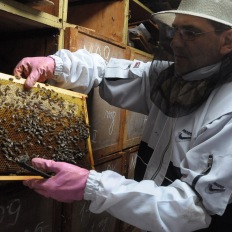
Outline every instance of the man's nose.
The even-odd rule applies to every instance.
[[[170,45],[172,49],[175,47],[179,47],[183,45],[183,39],[181,37],[180,33],[177,31],[176,30],[173,34],[172,38],[170,39],[171,41],[170,40]]]
[[[178,30],[176,30],[172,32],[171,40],[172,38],[172,40],[177,39],[182,39],[182,35],[180,31]]]

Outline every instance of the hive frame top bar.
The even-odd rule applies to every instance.
[[[39,84],[41,87],[45,87],[46,89],[55,90],[57,92],[70,95],[71,96],[82,98],[82,97],[87,98],[87,95],[85,94],[80,93],[69,90],[64,89],[49,85],[45,85],[47,84],[37,82],[35,85],[35,86]],[[0,79],[10,80],[13,79],[13,82],[20,83],[20,84],[24,84],[25,80],[25,79],[22,78],[18,79],[17,79],[13,76],[3,73],[0,72]]]
[[[20,181],[32,179],[44,179],[43,177],[39,176],[28,176],[30,175],[23,176],[11,175],[9,176],[0,176],[0,181]]]

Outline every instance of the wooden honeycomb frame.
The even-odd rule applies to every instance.
[[[35,176],[19,166],[17,163],[18,157],[27,157],[30,165],[31,158],[39,157],[72,163],[79,166],[90,169],[94,167],[89,132],[89,126],[86,102],[86,95],[36,82],[35,87],[28,91],[24,89],[23,85],[25,80],[16,78],[12,76],[0,73],[0,176],[0,180],[19,179],[27,179]]]

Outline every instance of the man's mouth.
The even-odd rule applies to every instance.
[[[174,54],[174,58],[175,62],[182,61],[186,59],[186,58],[187,57],[182,54]]]
[[[174,57],[181,58],[185,58],[185,55],[180,53],[174,53]]]
[[[183,53],[185,52],[178,50],[180,49],[175,49],[173,52],[174,57],[177,58],[185,58],[186,56],[187,55]]]

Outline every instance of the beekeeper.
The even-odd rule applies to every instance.
[[[97,172],[93,170],[86,170],[70,164],[37,158],[33,159],[33,165],[44,170],[56,173],[53,177],[45,180],[28,180],[23,183],[46,197],[50,197],[62,202],[69,202],[83,199],[91,201],[90,212],[97,213],[107,211],[114,216],[145,231],[161,232],[186,232],[190,231],[231,232],[232,224],[232,207],[231,203],[232,187],[232,32],[232,0],[182,0],[178,9],[156,13],[152,15],[152,20],[158,24],[162,33],[170,43],[174,58],[174,63],[161,60],[146,63],[113,58],[107,63],[98,54],[91,54],[84,50],[79,50],[73,53],[67,50],[60,50],[56,54],[46,57],[23,58],[15,68],[14,75],[27,77],[25,87],[30,88],[38,81],[50,80],[56,86],[81,92],[88,93],[92,87],[99,86],[101,97],[112,105],[148,115],[148,119],[144,131],[138,153],[135,171],[135,180],[126,179],[117,173],[112,171]]]

